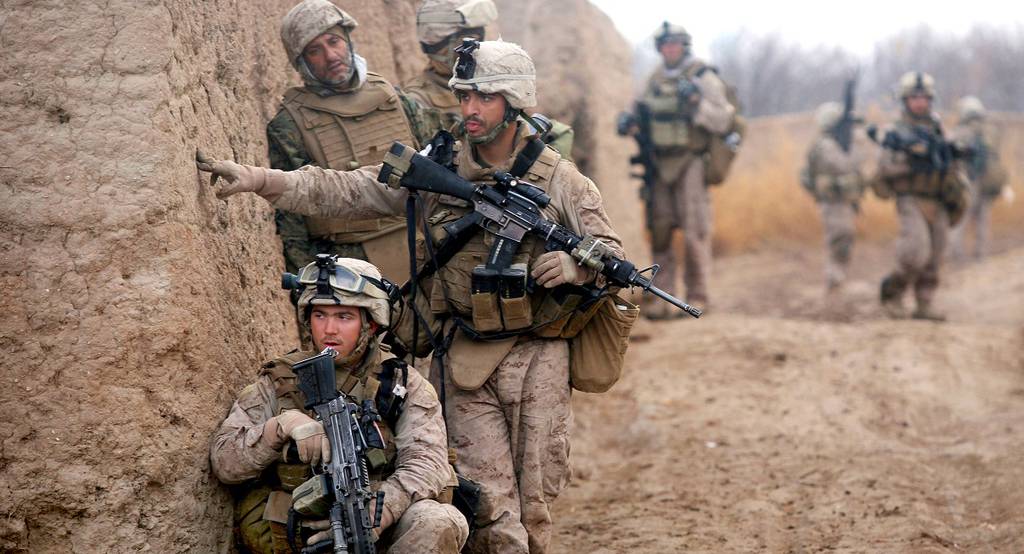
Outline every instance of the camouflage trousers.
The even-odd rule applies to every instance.
[[[653,261],[661,266],[658,280],[664,290],[678,297],[685,297],[676,290],[676,279],[679,262],[672,247],[672,232],[677,228],[683,230],[685,249],[683,263],[683,280],[685,287],[685,296],[688,301],[706,303],[708,299],[707,283],[711,265],[711,237],[712,217],[709,194],[705,181],[705,163],[691,154],[658,159],[659,178],[652,191],[652,211],[653,221],[647,222],[651,235]]]
[[[516,345],[479,389],[470,391],[457,389],[446,377],[447,423],[450,443],[457,455],[456,467],[461,474],[478,482],[482,488],[481,502],[476,523],[478,527],[469,539],[466,549],[469,553],[542,554],[547,551],[551,536],[551,504],[570,480],[568,432],[572,419],[568,370],[569,363],[568,342],[564,340],[531,340]]]
[[[826,258],[825,271],[826,286],[830,290],[836,289],[844,282],[851,257],[854,241],[856,208],[853,203],[840,201],[820,201],[819,206],[825,233]]]
[[[450,504],[442,504],[430,499],[424,499],[412,503],[395,524],[383,534],[381,544],[387,544],[386,554],[457,554],[465,543],[469,532],[468,525],[461,513]]]
[[[918,306],[928,306],[931,302],[939,283],[939,272],[949,232],[949,221],[947,212],[938,202],[906,195],[897,197],[897,211],[900,224],[900,233],[897,243],[897,267],[883,282],[883,292],[896,299],[901,298],[906,288],[913,289]]]
[[[976,187],[972,187],[970,204],[964,216],[957,226],[953,228],[950,234],[950,253],[953,259],[959,261],[965,260],[968,255],[964,244],[968,226],[973,227],[974,248],[970,255],[977,260],[982,259],[987,253],[990,236],[990,224],[992,205],[997,197],[979,194]]]

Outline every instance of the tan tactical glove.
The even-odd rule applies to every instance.
[[[306,542],[307,546],[311,546],[321,541],[327,540],[331,538],[332,532],[330,528],[330,520],[327,519],[323,520],[302,521],[300,526],[318,532],[312,535]],[[378,538],[381,533],[393,524],[393,517],[388,509],[384,507],[384,511],[381,518],[380,526],[372,530]],[[368,512],[371,522],[375,516],[376,511],[376,498],[373,498],[370,503]]]
[[[552,288],[565,283],[580,285],[584,284],[593,278],[593,272],[582,267],[567,253],[563,251],[549,251],[538,257],[531,272],[531,276],[535,279],[538,284],[547,288]]]
[[[278,435],[282,440],[293,439],[296,443],[300,459],[304,463],[318,464],[322,458],[324,463],[329,462],[331,456],[330,445],[321,423],[314,420],[299,410],[286,410],[274,418],[278,427]]]
[[[215,185],[219,177],[223,177],[225,182],[215,193],[217,197],[222,199],[243,192],[253,192],[273,202],[283,194],[284,189],[282,176],[284,172],[257,167],[238,164],[234,162],[225,160],[215,160],[204,155],[201,151],[196,150],[196,164],[198,169],[212,174],[211,185]]]

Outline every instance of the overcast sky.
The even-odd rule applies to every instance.
[[[779,33],[807,47],[838,45],[855,54],[869,55],[875,42],[906,28],[915,27],[925,20],[933,29],[962,35],[975,23],[1024,26],[1024,4],[1018,0],[973,0],[957,2],[946,2],[915,0],[893,0],[827,1],[787,0],[682,2],[678,0],[590,0],[610,16],[624,36],[635,44],[651,35],[664,19],[684,25],[693,37],[695,53],[706,58],[709,44],[715,37],[745,28],[757,34]]]

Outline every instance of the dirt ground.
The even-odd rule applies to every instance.
[[[721,259],[714,270],[713,309],[705,318],[661,323],[640,322],[635,330],[624,379],[605,395],[576,394],[573,445],[574,481],[556,504],[555,551],[618,552],[738,551],[805,552],[1024,552],[1024,445],[1020,439],[1024,420],[1024,236],[1002,239],[996,254],[981,263],[947,269],[937,302],[949,317],[948,323],[885,320],[876,303],[877,282],[892,264],[890,245],[858,245],[842,317],[822,310],[821,251],[804,248],[779,248]]]

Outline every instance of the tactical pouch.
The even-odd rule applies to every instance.
[[[596,302],[592,315],[575,337],[570,340],[570,380],[572,387],[583,392],[599,393],[607,391],[620,378],[631,329],[635,323],[639,314],[639,307],[622,299],[617,295],[609,295]]]
[[[710,185],[718,185],[723,183],[727,177],[738,151],[741,140],[745,130],[745,121],[741,116],[736,116],[731,130],[723,135],[713,134],[710,138],[705,157],[706,165],[706,182]]]
[[[498,304],[498,294],[500,286],[499,273],[495,270],[488,269],[483,266],[478,266],[473,269],[471,280],[471,297],[473,327],[480,332],[502,331],[502,321],[501,314]]]
[[[501,272],[499,282],[499,291],[502,319],[506,331],[522,329],[529,327],[533,323],[531,299],[526,295],[526,284],[527,274],[525,264],[515,264]]]
[[[581,295],[573,293],[567,293],[557,287],[544,295],[536,314],[535,321],[542,323],[551,322],[534,332],[540,338],[570,338],[563,335],[568,323],[582,314],[575,311],[581,300]]]
[[[296,488],[292,493],[292,507],[299,514],[305,517],[326,517],[329,513],[331,503],[330,498],[330,487],[326,474],[321,474],[315,476]]]

